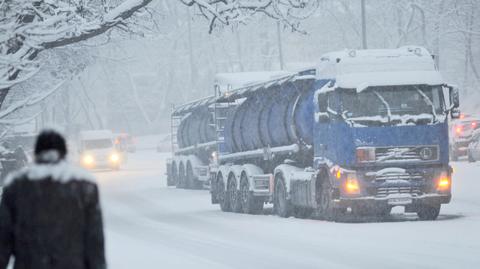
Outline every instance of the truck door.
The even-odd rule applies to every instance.
[[[318,100],[318,106],[316,109],[315,121],[314,136],[314,141],[315,157],[322,159],[325,161],[328,159],[332,160],[333,149],[331,144],[336,140],[331,138],[331,134],[332,136],[331,127],[332,120],[329,110],[332,110],[329,106],[330,101],[328,100],[333,97],[331,92],[324,93],[317,94]]]

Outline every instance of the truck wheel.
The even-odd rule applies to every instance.
[[[188,163],[187,166],[187,170],[186,175],[187,173],[186,180],[187,181],[186,184],[188,189],[193,189],[197,190],[202,188],[202,182],[201,182],[194,176],[193,169],[190,163]]]
[[[185,169],[182,163],[180,163],[179,168],[178,174],[178,178],[176,187],[179,188],[185,188],[185,177],[186,177],[185,173]]]
[[[438,216],[440,211],[441,205],[439,204],[435,205],[424,205],[420,206],[417,212],[417,214],[420,220],[433,220],[437,219]]]
[[[274,196],[275,198],[274,203],[275,211],[277,215],[283,218],[287,218],[290,216],[291,212],[291,206],[290,202],[287,198],[287,193],[284,181],[283,176],[279,175],[278,174],[277,179],[275,186],[275,191]]]
[[[328,221],[336,221],[340,218],[341,214],[341,210],[339,208],[335,208],[334,206],[333,199],[333,189],[327,177],[322,181],[319,200],[319,210],[320,216],[324,219]]]
[[[252,191],[249,190],[249,183],[247,179],[243,176],[242,177],[240,187],[240,194],[241,208],[243,213],[248,214],[259,214],[263,209],[263,203],[264,205],[263,199],[254,196]]]
[[[217,199],[220,205],[221,210],[225,212],[230,212],[231,210],[230,204],[229,201],[227,194],[226,190],[225,192],[225,187],[223,182],[223,178],[222,174],[219,174],[217,177],[217,188],[216,186],[217,192]]]
[[[239,192],[237,190],[237,186],[235,178],[231,175],[228,182],[227,191],[227,199],[229,199],[229,202],[231,206],[232,211],[238,213],[242,212],[241,211],[241,204]]]
[[[170,186],[176,186],[178,183],[178,171],[175,163],[176,162],[172,163],[171,172],[171,185],[167,185]]]

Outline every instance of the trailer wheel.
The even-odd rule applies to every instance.
[[[335,208],[333,201],[333,193],[334,191],[332,187],[328,178],[325,178],[321,184],[320,195],[318,203],[319,205],[319,213],[322,218],[328,221],[337,221],[340,217],[342,212],[340,208]]]
[[[436,204],[438,205],[423,205],[418,208],[417,214],[420,220],[433,220],[437,219],[438,216],[441,208],[441,204]]]
[[[249,190],[249,184],[248,180],[245,175],[246,174],[242,174],[242,176],[240,186],[240,194],[241,208],[243,213],[248,214],[259,214],[263,209],[264,200],[262,199],[254,196],[252,191]]]
[[[291,212],[291,206],[290,202],[287,198],[287,192],[282,174],[278,174],[275,186],[275,190],[274,197],[275,197],[274,204],[275,213],[279,216],[283,218],[287,218],[290,216]]]
[[[177,166],[175,162],[172,162],[170,173],[171,172],[170,178],[171,176],[171,181],[168,183],[167,181],[168,186],[176,186],[178,182],[178,173]]]
[[[231,206],[232,211],[238,213],[242,212],[241,211],[241,203],[240,198],[239,191],[237,191],[237,186],[236,181],[232,173],[229,177],[227,188],[227,197]]]
[[[187,163],[186,176],[186,184],[188,189],[201,189],[202,185],[200,181],[194,176],[193,169],[190,162]]]
[[[232,210],[231,209],[227,193],[225,190],[225,186],[223,181],[223,177],[221,173],[219,173],[217,177],[216,185],[218,186],[216,187],[217,193],[217,201],[219,202],[221,210],[225,212],[229,212]]]
[[[185,188],[185,180],[186,176],[185,172],[185,168],[183,164],[184,163],[180,163],[179,165],[178,174],[178,178],[176,187],[179,188]]]

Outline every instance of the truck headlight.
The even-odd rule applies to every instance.
[[[356,157],[357,163],[359,163],[374,162],[376,159],[375,148],[371,147],[360,147],[356,149]]]
[[[119,161],[120,160],[120,156],[116,153],[112,153],[110,156],[110,158],[109,158],[111,162],[115,163]]]

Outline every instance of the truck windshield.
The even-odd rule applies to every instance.
[[[427,124],[437,122],[444,113],[443,106],[443,95],[441,86],[415,85],[406,85],[404,86],[392,86],[370,87],[359,93],[354,89],[340,89],[339,92],[341,103],[341,109],[343,118],[352,122],[363,125],[388,125],[411,124]]]
[[[102,149],[109,148],[113,147],[112,141],[109,139],[97,139],[95,140],[85,140],[84,143],[84,148],[87,150],[98,149]]]

